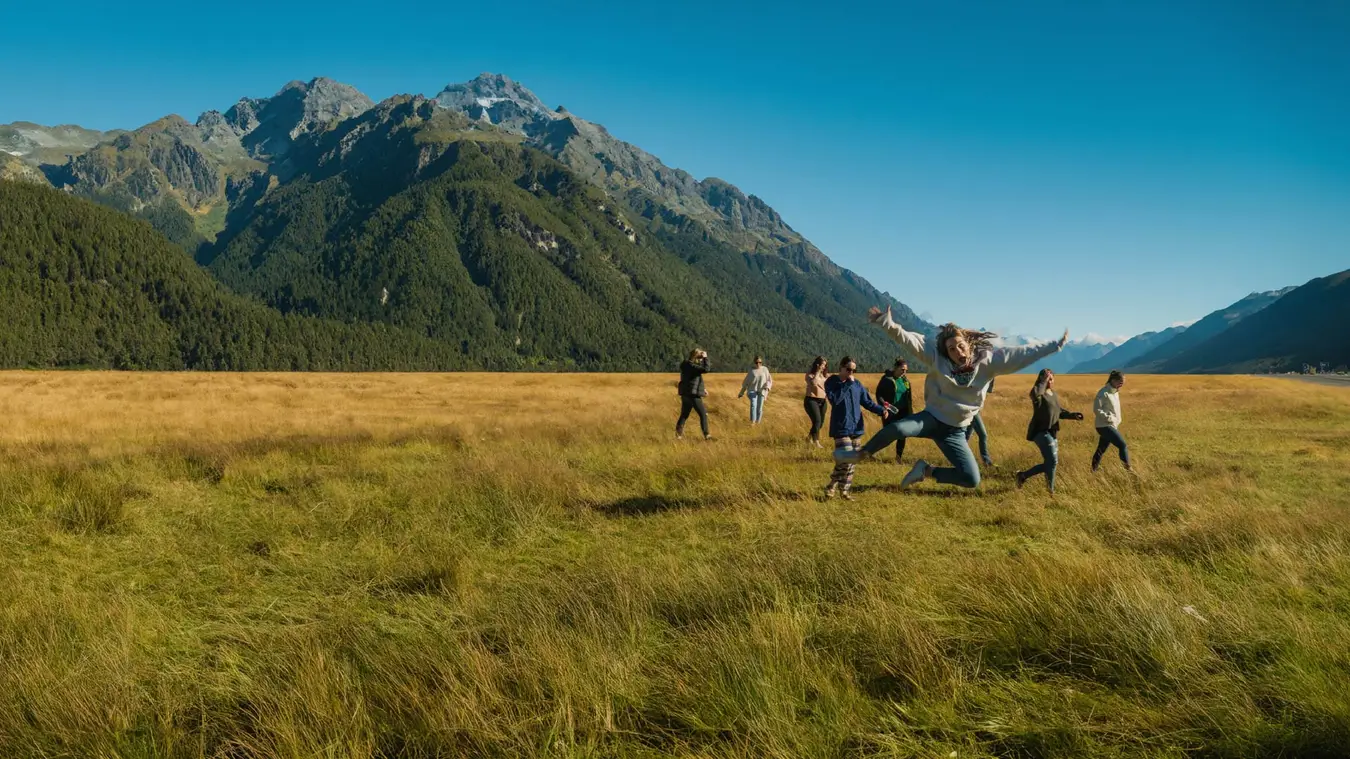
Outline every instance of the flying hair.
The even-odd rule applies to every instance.
[[[947,354],[946,344],[949,339],[962,336],[972,349],[972,354],[976,354],[981,351],[992,351],[994,346],[992,341],[997,338],[997,334],[991,332],[966,329],[949,322],[940,326],[936,335],[938,349],[941,354],[951,360],[951,356]]]

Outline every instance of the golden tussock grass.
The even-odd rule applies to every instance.
[[[1017,491],[1010,474],[1038,459],[1024,435],[1031,377],[1003,377],[985,412],[996,468],[974,492],[925,483],[906,493],[895,486],[905,469],[882,459],[860,465],[853,503],[817,500],[832,464],[827,450],[807,449],[797,373],[780,371],[760,428],[749,427],[735,374],[710,379],[713,442],[672,440],[677,404],[672,375],[380,375],[31,373],[0,373],[0,754],[6,757],[859,756],[1350,756],[1350,391],[1275,378],[1130,376],[1123,397],[1126,433],[1140,476],[1126,476],[1113,454],[1092,474],[1091,401],[1102,377],[1060,377],[1067,407],[1089,413],[1089,422],[1063,424],[1058,495],[1051,500],[1038,480]],[[929,441],[911,441],[905,459],[941,457]]]

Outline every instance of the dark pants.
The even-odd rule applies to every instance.
[[[681,396],[681,412],[676,427],[677,435],[682,434],[684,426],[691,412],[696,410],[699,416],[702,432],[706,438],[709,434],[708,417],[703,399],[701,397]]]
[[[1121,460],[1126,468],[1130,468],[1130,463],[1128,447],[1125,440],[1116,427],[1097,427],[1096,430],[1099,436],[1099,442],[1092,459],[1092,466],[1093,470],[1097,469],[1103,456],[1112,445],[1116,446]]]
[[[932,476],[937,482],[971,488],[978,486],[980,482],[980,472],[974,456],[967,443],[964,429],[945,424],[934,417],[927,410],[895,421],[886,425],[862,447],[863,454],[872,455],[898,439],[920,437],[932,439],[953,466],[947,467],[934,467]]]
[[[1040,474],[1044,473],[1046,478],[1048,490],[1053,494],[1054,490],[1055,475],[1058,461],[1057,450],[1057,438],[1046,431],[1038,435],[1031,441],[1040,449],[1043,459],[1042,463],[1020,473],[1021,478],[1025,480]]]
[[[896,462],[901,461],[906,445],[907,438],[903,437],[899,437],[895,440]],[[883,417],[883,427],[897,421],[904,419],[906,415],[897,415],[895,416],[887,415]],[[886,446],[882,446],[877,452],[883,451]]]
[[[970,426],[966,428],[966,438],[968,442],[973,434],[977,435],[979,439],[978,443],[981,458],[986,465],[991,465],[991,459],[989,455],[987,441],[988,435],[987,430],[982,420],[981,415],[977,413]]]
[[[806,397],[804,400],[804,407],[807,414],[811,421],[811,428],[809,434],[811,440],[818,441],[820,432],[825,420],[825,416],[826,400],[822,398],[814,398]]]

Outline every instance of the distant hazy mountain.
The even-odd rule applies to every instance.
[[[1200,345],[1209,339],[1232,327],[1243,319],[1262,310],[1296,288],[1288,287],[1280,290],[1251,294],[1225,308],[1213,312],[1188,327],[1185,331],[1130,362],[1128,369],[1141,373],[1157,373],[1170,360]]]
[[[35,165],[44,163],[53,164],[63,164],[69,155],[82,153],[100,142],[115,137],[120,131],[106,132],[86,129],[75,125],[61,125],[48,127],[28,122],[15,122],[10,124],[0,125],[0,152],[21,158]]]
[[[1268,305],[1205,341],[1161,363],[1157,371],[1168,373],[1236,373],[1301,370],[1304,364],[1316,365],[1325,361],[1332,369],[1350,364],[1350,269],[1327,277],[1315,279],[1286,293]]]
[[[1098,357],[1083,361],[1071,368],[1071,373],[1076,374],[1101,373],[1116,369],[1123,369],[1134,360],[1186,331],[1187,327],[1177,326],[1159,331],[1142,333],[1126,341],[1112,350]]]
[[[1081,363],[1098,358],[1115,349],[1117,345],[1111,342],[1099,342],[1084,340],[1068,342],[1062,350],[1019,372],[1026,374],[1038,373],[1042,369],[1047,368],[1058,374],[1065,374],[1072,373],[1075,367]]]

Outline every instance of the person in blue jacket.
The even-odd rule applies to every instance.
[[[836,456],[840,450],[853,451],[858,448],[864,431],[863,408],[881,417],[887,413],[895,414],[898,410],[889,404],[875,402],[861,382],[854,377],[857,366],[851,357],[846,356],[840,361],[838,374],[828,378],[825,383],[826,398],[831,406],[829,433],[835,441]],[[823,495],[827,498],[833,498],[838,490],[844,500],[853,500],[850,493],[856,464],[837,461]]]

